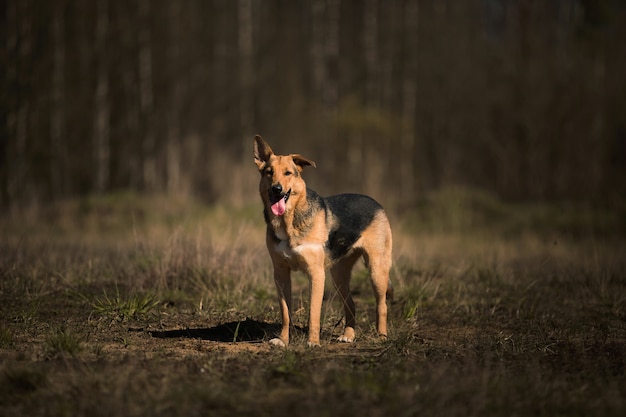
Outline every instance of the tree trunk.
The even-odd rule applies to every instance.
[[[378,42],[379,25],[378,12],[378,0],[366,0],[364,8],[363,43],[365,59],[365,68],[366,72],[365,87],[365,106],[369,108],[374,108],[378,109],[380,105],[379,85],[380,71],[380,64]]]
[[[17,41],[18,37],[18,24],[17,20],[18,16],[16,2],[7,2],[6,9],[6,19],[7,25],[5,29],[4,57],[6,61],[2,63],[4,68],[4,78],[3,82],[7,92],[14,92],[14,94],[10,95],[5,111],[3,131],[0,135],[0,206],[7,209],[13,201],[14,195],[14,185],[16,170],[15,158],[16,156],[16,150],[9,139],[10,137],[16,138],[17,101],[18,77]]]
[[[96,71],[96,83],[94,117],[94,144],[96,177],[95,184],[95,192],[102,193],[108,190],[110,174],[109,166],[110,152],[110,107],[108,73],[107,43],[109,20],[109,5],[108,0],[100,0],[97,4],[97,9],[95,41],[97,58]]]
[[[172,81],[172,89],[170,107],[168,110],[167,137],[167,154],[166,158],[167,176],[167,189],[169,194],[179,194],[183,193],[181,181],[181,120],[180,115],[182,100],[185,74],[181,74],[180,68],[181,56],[181,40],[182,36],[180,27],[182,19],[181,8],[181,3],[173,0],[170,4],[170,13],[168,17],[170,23],[171,33],[169,43],[169,59],[172,70],[169,75]]]
[[[326,0],[314,0],[310,2],[312,26],[311,27],[311,73],[312,93],[315,103],[324,107],[325,102],[324,97],[326,85],[329,81],[328,76],[327,60],[325,44],[326,39],[325,34],[326,33],[325,16],[327,9],[325,6]]]
[[[253,138],[254,110],[253,73],[253,28],[252,5],[251,0],[238,0],[238,38],[239,60],[240,105],[240,126],[242,137],[242,155],[247,155],[243,159],[245,163],[249,162],[249,150],[252,136]]]
[[[143,179],[143,186],[145,191],[155,191],[157,186],[156,145],[156,140],[154,128],[154,109],[153,86],[152,52],[150,20],[151,14],[151,4],[150,0],[139,0],[138,7],[138,11],[139,19],[138,23],[139,31],[138,36],[139,40],[138,67],[139,95],[142,135]]]
[[[33,34],[32,21],[32,11],[30,2],[16,2],[15,9],[11,8],[10,13],[15,13],[16,28],[14,40],[9,34],[10,45],[16,52],[15,80],[17,93],[15,120],[8,121],[14,124],[15,144],[12,157],[10,157],[11,165],[9,180],[9,195],[12,201],[19,201],[27,198],[28,190],[31,185],[27,179],[27,166],[28,162],[27,145],[30,108],[30,100],[32,93],[28,87],[33,80],[29,79],[33,73],[29,64],[32,60],[32,38]]]
[[[69,164],[68,158],[65,122],[66,115],[65,100],[65,58],[66,54],[64,30],[65,23],[63,2],[56,5],[52,22],[53,58],[51,98],[50,145],[51,154],[50,173],[52,190],[50,194],[54,197],[63,196],[67,193],[67,185],[69,178],[68,168]]]
[[[328,0],[327,5],[327,36],[325,44],[325,48],[327,75],[325,80],[324,93],[324,106],[333,113],[337,110],[339,95],[338,83],[339,77],[339,31],[340,9],[340,4],[339,0]]]
[[[400,188],[400,204],[407,205],[414,203],[414,197],[417,193],[414,165],[416,157],[415,153],[416,131],[417,127],[415,122],[417,115],[416,111],[417,105],[417,81],[419,42],[418,32],[419,26],[419,4],[415,2],[407,2],[404,14],[404,33],[405,57],[402,78],[402,95],[401,118],[400,147],[403,156],[400,160]]]

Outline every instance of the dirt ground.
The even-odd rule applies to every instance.
[[[389,339],[381,340],[374,332],[374,304],[367,272],[358,267],[353,276],[353,291],[357,307],[357,338],[354,344],[335,343],[342,326],[342,308],[331,286],[327,286],[322,316],[321,348],[306,348],[308,283],[302,275],[294,275],[294,327],[288,349],[272,348],[267,341],[279,332],[279,315],[261,226],[230,226],[212,214],[209,222],[147,230],[139,228],[130,234],[37,230],[37,234],[9,229],[0,240],[0,416],[128,416],[215,415],[320,416],[329,415],[398,416],[545,415],[622,416],[626,410],[626,283],[625,240],[522,235],[504,237],[487,234],[456,235],[396,233],[393,278],[396,297],[390,304]]]

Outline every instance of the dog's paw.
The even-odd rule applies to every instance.
[[[344,330],[343,334],[337,338],[337,341],[341,343],[351,343],[354,341],[355,337],[355,331],[353,327],[349,326],[347,326]]]
[[[278,338],[274,338],[270,340],[269,343],[271,346],[280,347],[284,348],[286,345],[282,339]]]
[[[317,348],[321,347],[321,346],[319,342],[315,342],[309,341],[308,340],[307,345],[310,348]]]
[[[354,339],[353,337],[350,337],[343,335],[341,336],[340,336],[336,339],[338,342],[345,343],[351,343],[355,340]]]

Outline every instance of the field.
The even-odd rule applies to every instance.
[[[392,215],[395,266],[391,274],[396,296],[390,307],[390,337],[380,341],[374,333],[374,303],[365,269],[361,266],[354,272],[353,285],[358,316],[357,341],[349,345],[333,342],[341,330],[342,309],[328,281],[323,312],[322,348],[306,348],[308,282],[300,273],[294,276],[295,329],[292,344],[286,349],[271,348],[267,342],[280,326],[269,259],[265,251],[263,220],[257,205],[245,209],[207,208],[198,204],[120,195],[65,202],[46,209],[6,216],[0,226],[0,416],[126,416],[215,415],[244,416],[315,415],[405,416],[538,415],[623,416],[626,408],[626,246],[620,216],[563,208],[513,208],[478,198],[480,210],[473,211],[449,196],[436,199],[419,214]]]

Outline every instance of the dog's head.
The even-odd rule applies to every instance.
[[[282,216],[285,212],[290,210],[297,205],[301,198],[306,196],[306,186],[301,174],[305,166],[316,166],[314,162],[297,154],[283,155],[275,155],[269,145],[261,136],[257,135],[254,140],[254,159],[261,175],[259,190],[265,205],[276,216]]]

